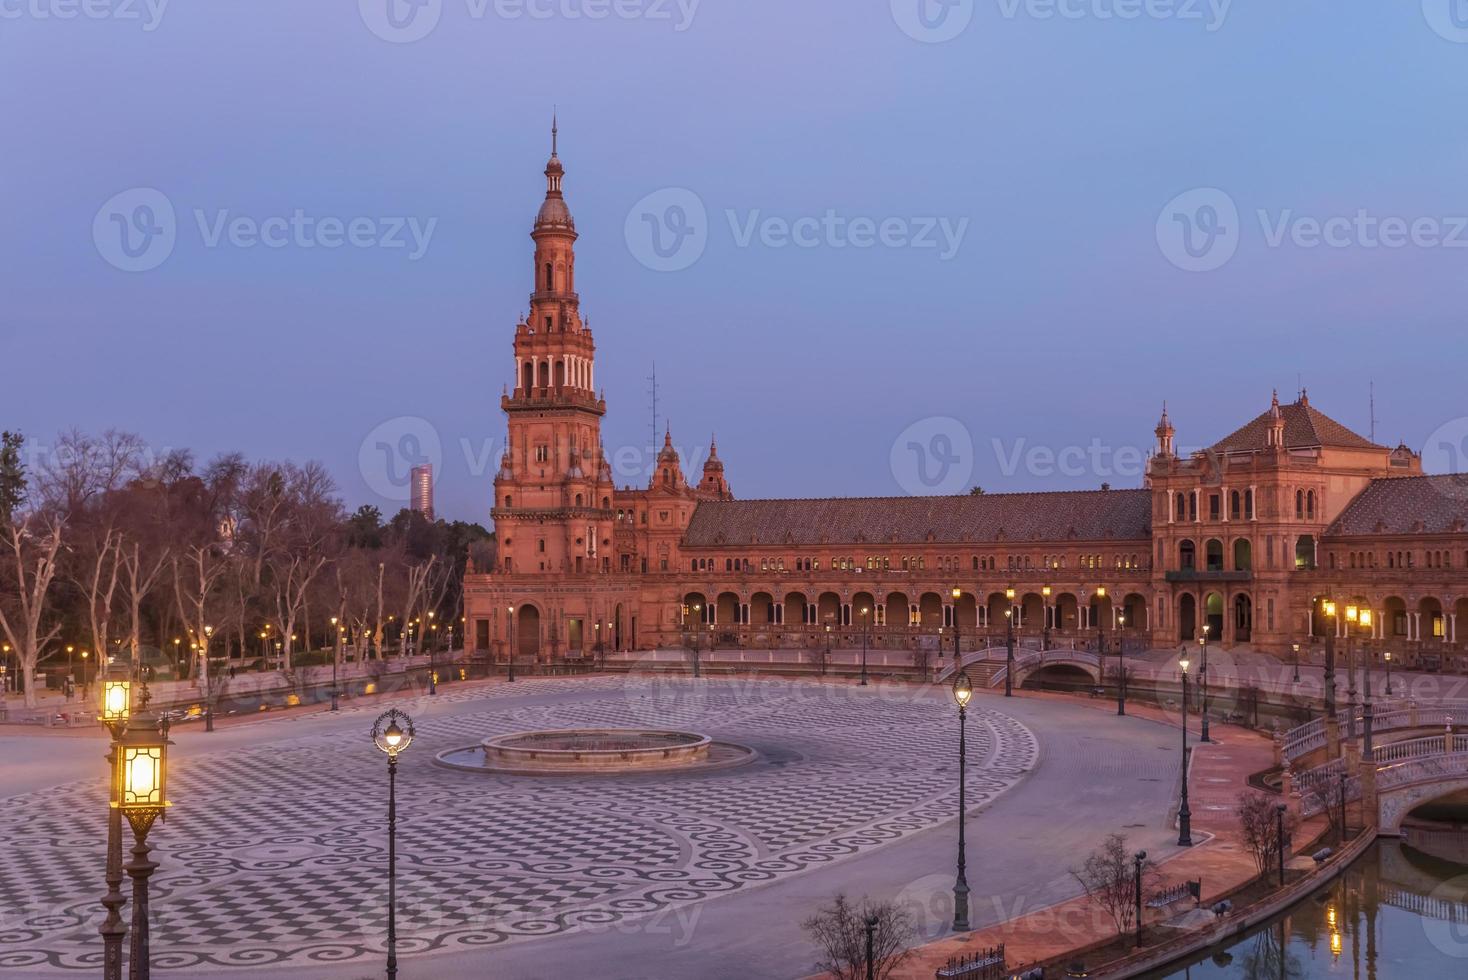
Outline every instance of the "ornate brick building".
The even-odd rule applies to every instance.
[[[591,657],[600,646],[616,650],[717,643],[788,649],[851,641],[860,632],[877,649],[933,649],[957,624],[966,650],[1001,637],[1011,605],[1020,636],[1051,643],[1088,641],[1098,628],[1123,637],[1129,648],[1174,645],[1200,636],[1283,655],[1347,624],[1326,622],[1320,607],[1325,597],[1375,611],[1372,639],[1401,647],[1404,658],[1434,657],[1457,648],[1457,619],[1468,614],[1468,476],[1424,477],[1417,454],[1374,444],[1318,411],[1304,393],[1292,405],[1279,402],[1205,450],[1179,456],[1174,426],[1164,409],[1143,489],[931,497],[735,501],[714,445],[697,484],[689,484],[668,433],[646,488],[615,488],[599,431],[607,403],[595,388],[595,339],[580,314],[575,277],[575,224],[563,195],[564,168],[552,146],[545,200],[534,223],[533,288],[528,316],[514,327],[514,380],[500,402],[508,418],[508,444],[495,480],[496,568],[471,569],[464,586],[470,648],[501,657],[512,641],[520,657],[547,660]]]

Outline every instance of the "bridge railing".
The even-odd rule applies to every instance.
[[[1422,895],[1383,884],[1380,888],[1379,895],[1384,903],[1413,913],[1423,917],[1456,923],[1468,923],[1468,903]]]
[[[1075,650],[1053,649],[1046,651],[1028,652],[1022,655],[1017,654],[1014,661],[1014,668],[1016,675],[1022,671],[1051,664],[1081,665],[1094,668],[1100,673],[1100,658],[1095,654]],[[1006,662],[991,676],[990,685],[997,686],[1003,683],[1009,670]]]
[[[1451,754],[1441,754],[1414,759],[1380,768],[1377,773],[1377,786],[1379,792],[1419,782],[1444,780],[1468,775],[1468,752],[1455,752]]]
[[[1373,703],[1372,709],[1373,729],[1376,733],[1420,727],[1442,727],[1454,721],[1468,721],[1468,701],[1459,699],[1424,702],[1401,699]],[[1326,742],[1326,719],[1322,716],[1288,730],[1283,735],[1283,751],[1285,759],[1294,760],[1324,746]],[[1353,709],[1348,705],[1340,706],[1338,714],[1342,738],[1357,738],[1364,732],[1364,706],[1358,703]]]
[[[1286,759],[1291,760],[1304,756],[1326,744],[1326,721],[1324,717],[1319,717],[1289,730],[1284,734],[1284,755]]]
[[[1374,757],[1379,766],[1432,755],[1448,755],[1446,736],[1433,735],[1382,744],[1374,747]],[[1452,753],[1468,752],[1468,735],[1454,735]]]
[[[1340,758],[1328,762],[1299,774],[1294,779],[1294,787],[1303,795],[1314,793],[1328,793],[1336,787],[1340,779],[1347,771],[1346,759]]]

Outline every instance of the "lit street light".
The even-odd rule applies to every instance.
[[[1193,843],[1191,836],[1191,815],[1188,799],[1188,769],[1189,753],[1187,731],[1188,697],[1188,675],[1189,661],[1184,654],[1179,661],[1182,684],[1182,756],[1181,801],[1179,812],[1179,830],[1178,847],[1191,847]]]
[[[395,980],[397,972],[396,937],[396,809],[395,786],[398,755],[407,749],[413,740],[415,732],[411,717],[395,709],[390,709],[377,718],[372,729],[371,736],[376,746],[388,756],[389,789],[388,810],[388,906],[386,975],[389,980]]]
[[[966,708],[972,696],[972,685],[966,671],[960,668],[953,684],[953,696],[958,706],[959,728],[959,779],[957,875],[954,890],[955,913],[953,927],[956,932],[966,932],[970,930],[969,915],[969,897],[970,889],[966,879],[966,860],[965,837],[966,811]]]

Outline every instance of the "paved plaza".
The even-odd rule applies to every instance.
[[[399,767],[399,934],[403,976],[801,976],[816,959],[798,922],[838,890],[915,902],[926,939],[942,933],[952,875],[956,797],[956,716],[951,700],[941,688],[630,675],[624,678],[538,679],[447,688],[437,697],[392,702],[414,714],[419,734]],[[375,700],[324,713],[270,717],[224,726],[210,736],[195,727],[177,728],[168,820],[149,837],[161,866],[153,881],[155,969],[176,975],[368,977],[380,970],[385,930],[385,760],[366,736],[383,703]],[[1165,849],[1167,809],[1178,770],[1173,729],[1147,721],[1111,717],[1087,703],[981,696],[969,716],[970,871],[977,924],[1067,898],[1075,889],[1065,871],[1108,832],[1124,828],[1147,848]],[[0,807],[0,968],[9,976],[66,976],[99,969],[105,826],[103,737],[0,735],[7,759],[23,759]],[[756,761],[736,769],[687,774],[534,778],[460,772],[432,764],[435,756],[494,734],[550,728],[643,726],[697,731],[756,749]]]

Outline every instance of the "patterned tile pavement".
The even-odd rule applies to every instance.
[[[956,816],[954,715],[947,700],[812,683],[637,677],[533,681],[443,692],[418,725],[418,739],[399,767],[399,943],[404,954],[483,947],[611,923],[800,874],[893,842]],[[377,960],[382,950],[386,863],[384,759],[363,736],[292,731],[288,722],[255,747],[178,761],[169,790],[177,805],[149,838],[161,867],[152,882],[154,968],[187,971]],[[100,784],[73,784],[0,802],[0,970],[98,970],[105,812]],[[696,730],[758,749],[760,760],[739,769],[669,776],[531,778],[462,773],[430,765],[433,755],[501,732],[580,726],[650,726]],[[1039,745],[1029,729],[997,711],[970,712],[968,800],[978,808],[1015,784],[1037,763]],[[342,716],[369,726],[374,709],[354,705]]]

